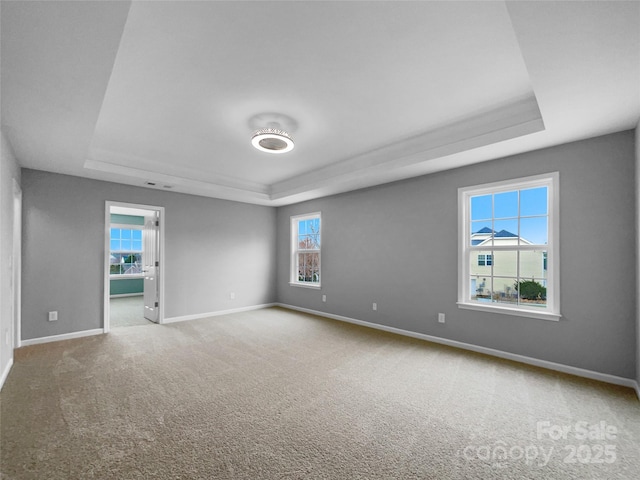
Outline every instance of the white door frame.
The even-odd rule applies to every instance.
[[[22,189],[14,177],[13,182],[13,239],[11,271],[12,279],[12,290],[13,338],[13,342],[14,348],[21,348],[21,264],[22,242]]]
[[[148,210],[158,212],[159,228],[158,234],[159,250],[159,283],[158,287],[159,303],[158,324],[164,323],[164,313],[165,309],[164,305],[165,265],[164,245],[165,229],[165,211],[164,207],[128,203],[112,201],[105,201],[105,208],[104,255],[104,296],[103,331],[107,334],[110,330],[110,274],[109,254],[110,248],[110,226],[111,220],[110,213],[111,207],[119,207]]]

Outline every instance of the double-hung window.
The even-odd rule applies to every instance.
[[[110,275],[142,275],[142,258],[143,252],[142,227],[126,225],[111,226],[110,233]]]
[[[304,215],[296,216],[291,217],[291,266],[290,283],[293,285],[315,287],[320,287],[321,275],[321,213],[313,213]]]
[[[558,173],[547,174],[459,189],[459,264],[458,307],[554,320],[560,319],[559,296],[558,222]]]

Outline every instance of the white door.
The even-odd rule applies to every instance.
[[[158,323],[159,313],[159,300],[158,287],[159,283],[158,276],[160,272],[159,257],[158,224],[158,212],[154,212],[152,216],[145,216],[145,224],[143,234],[144,249],[143,254],[144,292],[144,317],[153,322]]]

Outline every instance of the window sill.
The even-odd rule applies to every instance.
[[[550,321],[559,321],[562,316],[558,313],[553,313],[511,308],[507,307],[491,305],[484,305],[473,303],[469,303],[457,302],[458,308],[479,311],[490,313],[504,314],[508,315],[519,316],[530,318],[540,319]]]
[[[116,275],[111,275],[109,276],[110,280],[131,279],[142,279],[144,278],[144,274],[120,274]]]
[[[292,282],[288,282],[290,286],[306,288],[314,289],[318,290],[322,289],[320,284],[308,284]]]

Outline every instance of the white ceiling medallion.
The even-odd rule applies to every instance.
[[[276,128],[264,128],[256,131],[253,136],[251,141],[253,146],[259,150],[268,153],[275,153],[277,154],[289,152],[294,148],[294,142],[290,135],[286,131]]]
[[[277,113],[270,112],[257,114],[250,118],[248,122],[249,126],[254,132],[251,139],[252,145],[257,149],[263,152],[274,154],[278,154],[290,152],[295,146],[293,139],[290,132],[294,132],[297,128],[297,122],[289,116]]]

